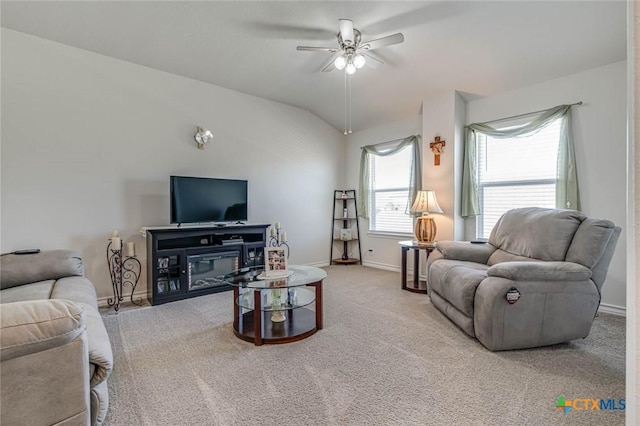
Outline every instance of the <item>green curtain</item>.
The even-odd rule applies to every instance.
[[[408,146],[412,146],[412,151],[410,171],[409,194],[405,211],[408,215],[410,212],[411,204],[422,184],[422,172],[419,136],[413,135],[403,139],[374,145],[370,145],[362,147],[360,170],[360,176],[358,198],[358,212],[360,217],[369,218],[369,202],[371,194],[370,169],[370,155],[385,156],[396,154]]]
[[[461,204],[463,217],[475,216],[481,213],[478,198],[476,152],[477,144],[477,134],[479,133],[496,138],[507,138],[527,136],[537,133],[556,119],[561,119],[561,127],[557,163],[556,208],[580,210],[580,202],[575,153],[571,129],[571,105],[559,105],[543,112],[530,122],[510,129],[498,130],[483,123],[476,123],[466,126],[465,150],[463,163],[462,196]]]

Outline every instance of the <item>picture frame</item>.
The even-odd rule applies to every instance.
[[[286,273],[288,269],[287,260],[287,251],[286,247],[265,247],[265,275],[268,277],[272,277],[281,276]]]
[[[340,239],[344,241],[347,241],[352,239],[352,233],[350,228],[342,228],[344,229],[340,229]]]

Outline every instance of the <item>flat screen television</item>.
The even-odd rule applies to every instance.
[[[244,221],[248,220],[247,205],[247,194],[248,182],[244,180],[239,180],[212,178],[175,176],[170,176],[171,224],[205,223],[210,222],[233,222]]]

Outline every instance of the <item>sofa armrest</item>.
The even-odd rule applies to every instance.
[[[476,263],[487,264],[489,258],[496,249],[494,246],[489,243],[479,244],[474,244],[467,241],[442,241],[436,243],[436,249],[442,254],[443,258],[453,260],[467,261]]]
[[[62,300],[38,300],[0,304],[0,362],[61,346],[73,341],[85,332],[86,328],[85,313],[83,307],[73,302]]]
[[[83,307],[73,302],[62,300],[38,300],[0,304],[0,404],[2,408],[2,424],[89,424],[90,420],[88,341]]]
[[[529,261],[515,261],[511,262],[504,262],[494,265],[487,269],[487,276],[504,278],[515,281],[583,281],[588,280],[591,276],[591,270],[583,266],[576,263],[551,261],[547,262]]]
[[[86,307],[87,324],[89,348],[89,360],[94,369],[90,382],[91,388],[106,380],[112,371],[113,365],[113,356],[110,341],[103,321],[98,311],[92,308]]]
[[[558,281],[542,280],[521,281],[489,275],[477,288],[474,300],[474,329],[476,338],[490,350],[507,350],[550,345],[585,337],[588,335],[599,304],[600,298],[597,288],[590,279],[577,281],[571,280]],[[511,305],[504,296],[514,287],[521,293],[521,298]],[[538,262],[523,262],[533,264]]]

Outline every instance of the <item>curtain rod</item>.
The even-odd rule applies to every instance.
[[[524,117],[540,113],[547,111],[547,109],[544,110],[536,111],[507,117],[484,122],[481,124],[486,124],[498,122],[517,118]],[[572,104],[569,104],[569,106],[578,106],[584,104],[582,103],[584,102],[580,101]]]
[[[376,146],[385,144],[393,142],[400,141],[406,139],[410,136],[408,136],[406,137],[400,138],[383,142],[378,143],[370,145],[367,146]],[[416,136],[418,138],[422,137],[420,136],[422,135],[410,135],[412,136]],[[360,149],[363,149],[364,147],[365,146],[361,146]]]

